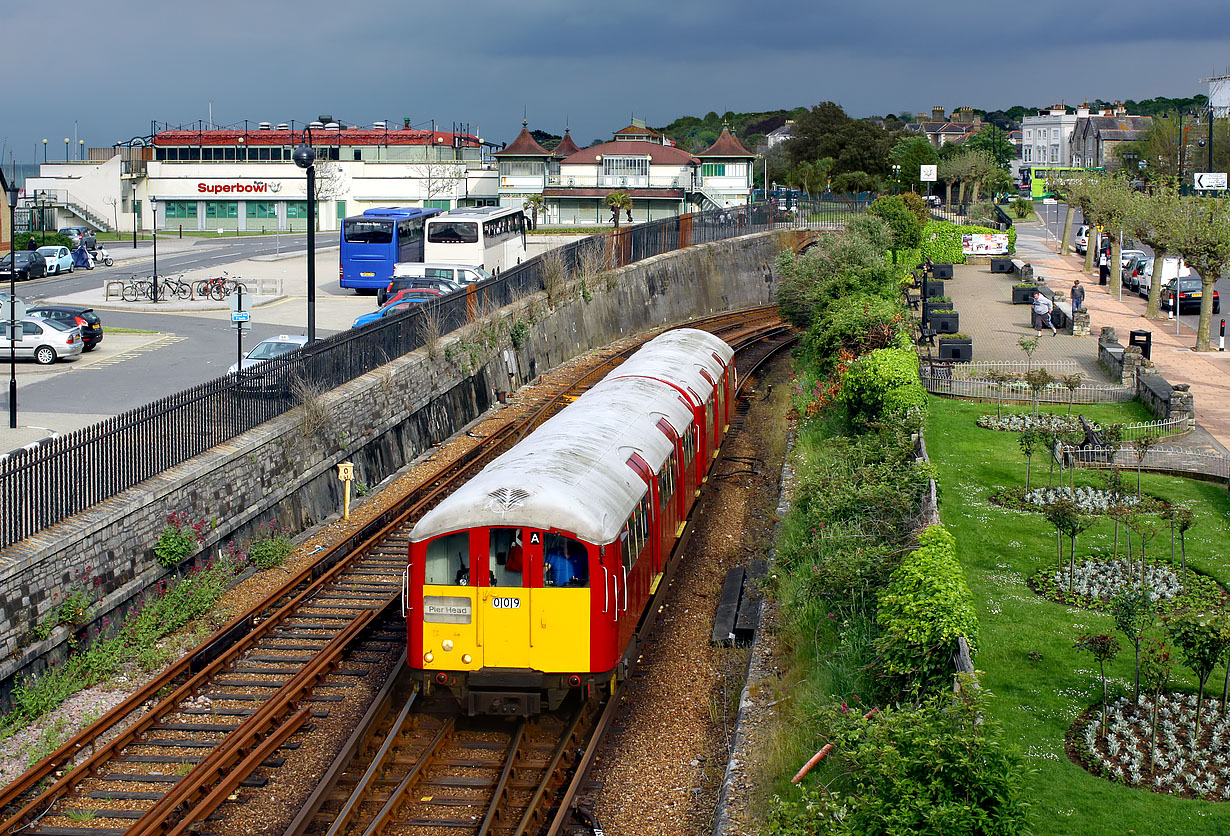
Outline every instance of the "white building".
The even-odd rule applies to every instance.
[[[1089,112],[1087,107],[1078,108],[1075,113],[1069,113],[1065,106],[1052,107],[1033,116],[1025,116],[1022,120],[1021,166],[1025,168],[1033,166],[1069,166],[1073,165],[1070,149],[1072,133],[1079,118],[1088,116]]]

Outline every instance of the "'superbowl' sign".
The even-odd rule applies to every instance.
[[[250,193],[257,194],[278,193],[281,189],[283,184],[258,181],[250,183],[225,183],[221,184],[201,182],[197,184],[197,193],[208,194]]]
[[[1008,233],[967,233],[962,235],[962,253],[968,255],[1001,255],[1008,254]]]

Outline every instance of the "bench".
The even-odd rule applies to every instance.
[[[918,324],[919,332],[919,336],[916,341],[916,345],[927,345],[932,347],[936,346],[935,339],[937,331],[928,325],[924,326],[920,321]]]
[[[1070,328],[1072,323],[1072,309],[1070,301],[1057,301],[1052,298],[1053,309],[1052,316],[1052,323],[1057,328]]]
[[[919,310],[920,302],[920,294],[911,294],[908,289],[903,289],[903,298],[906,305],[913,310]]]
[[[1097,451],[1096,456],[1099,461],[1110,461],[1113,457],[1113,452],[1106,450],[1108,444],[1102,432],[1085,419],[1083,415],[1078,415],[1078,420],[1084,433],[1084,438],[1077,447],[1082,451]]]

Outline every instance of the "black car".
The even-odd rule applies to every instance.
[[[45,304],[27,308],[27,316],[56,321],[70,327],[78,327],[82,336],[84,351],[92,351],[103,338],[103,330],[100,319],[92,309],[86,307],[70,305]]]
[[[1200,310],[1203,287],[1200,277],[1195,275],[1178,279],[1172,279],[1161,291],[1161,306],[1164,311],[1172,308],[1176,281],[1181,283],[1179,290],[1179,313],[1193,309]],[[1216,314],[1220,313],[1220,301],[1218,291],[1213,290],[1212,313]]]
[[[35,251],[24,250],[15,252],[17,267],[16,280],[21,281],[42,277],[46,275],[46,259]],[[0,278],[8,279],[11,273],[9,253],[5,253],[0,260]]]

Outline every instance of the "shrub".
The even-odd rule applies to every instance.
[[[875,350],[857,360],[843,376],[841,384],[841,398],[846,405],[848,418],[855,427],[864,427],[887,421],[902,421],[917,426],[926,408],[926,396],[919,379],[919,362],[916,352],[906,348],[895,347]]]
[[[893,240],[891,249],[898,250],[917,247],[921,241],[923,222],[906,204],[901,195],[877,197],[868,207],[867,212],[884,220],[892,231]]]
[[[1032,200],[1026,199],[1016,199],[1012,204],[1013,213],[1017,219],[1024,219],[1030,217],[1034,214],[1034,210]]]
[[[262,570],[273,568],[282,565],[290,554],[292,550],[289,533],[278,528],[276,523],[271,523],[266,531],[250,544],[248,555],[253,565]]]
[[[909,322],[900,300],[867,293],[858,293],[832,303],[823,319],[815,321],[803,341],[803,351],[809,363],[817,369],[828,369],[843,350],[858,355],[892,345],[897,334],[909,329]]]
[[[167,523],[154,547],[155,556],[161,565],[168,568],[175,567],[194,553],[205,540],[206,521],[202,519],[191,523],[185,514],[177,512],[167,516]]]
[[[952,535],[941,525],[931,525],[918,536],[919,547],[906,556],[879,595],[878,621],[882,632],[877,644],[884,670],[908,690],[919,692],[943,687],[950,682],[953,672],[951,657],[959,637],[965,637],[973,653],[977,638],[977,617],[971,593],[955,553],[956,543]]]
[[[912,192],[905,192],[900,195],[903,202],[908,209],[916,215],[922,225],[924,225],[931,220],[930,211],[922,197],[916,193]]]
[[[962,235],[968,233],[995,233],[997,230],[981,226],[969,226],[956,224],[945,221],[930,221],[924,228],[922,236],[921,249],[924,256],[935,263],[966,263],[966,258],[962,251]],[[1010,251],[1015,243],[1015,232],[1009,231]]]
[[[778,299],[784,314],[796,324],[805,327],[822,316],[831,304],[859,292],[894,298],[900,295],[901,274],[884,255],[891,242],[891,234],[882,220],[876,217],[860,216],[849,223],[845,234],[822,235],[813,246],[798,256],[786,251],[777,257],[776,268],[779,276]]]

